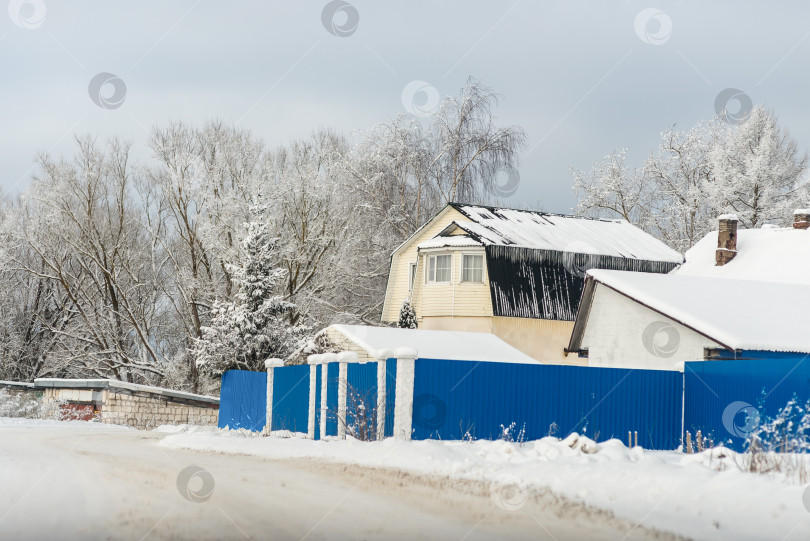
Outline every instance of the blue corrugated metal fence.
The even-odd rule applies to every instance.
[[[685,389],[684,430],[695,436],[698,430],[715,443],[722,443],[738,451],[744,451],[749,434],[760,424],[775,416],[794,396],[803,403],[810,399],[810,361],[805,354],[767,353],[765,358],[761,352],[741,352],[738,357],[753,357],[745,360],[730,360],[691,362],[685,363],[684,380]]]
[[[640,446],[657,449],[674,449],[680,445],[684,430],[695,436],[698,430],[713,441],[743,451],[747,437],[758,423],[774,416],[794,397],[802,403],[810,399],[810,361],[806,355],[741,352],[745,360],[686,362],[685,372],[658,371],[422,359],[416,359],[412,421],[414,439],[440,438],[445,439],[498,439],[507,428],[509,438],[531,440],[552,434],[561,438],[574,431],[600,441],[616,437],[626,442],[628,431],[637,432]],[[262,431],[266,414],[266,374],[262,372],[229,371],[223,375],[218,426]],[[308,421],[310,369],[309,365],[274,368],[273,410],[272,429],[307,433]],[[361,422],[360,403],[370,414],[377,406],[377,362],[347,365],[347,424],[355,427]],[[328,363],[325,382],[318,366],[316,384],[316,438],[320,438],[320,416],[326,413],[326,436],[337,436],[339,363]],[[386,411],[384,436],[393,436],[397,360],[386,361]],[[327,389],[325,413],[320,407],[322,385]]]
[[[619,438],[626,442],[628,431],[637,431],[640,446],[657,449],[671,449],[679,446],[682,393],[682,380],[679,372],[633,370],[584,367],[417,359],[414,384],[413,439],[460,439],[466,437],[481,439],[496,439],[502,437],[504,428],[510,429],[511,437],[532,440],[551,434],[561,437],[577,432],[601,441],[611,438]]]
[[[262,431],[266,423],[266,403],[267,377],[266,373],[237,370],[231,370],[224,373],[221,380],[220,403],[218,421],[218,427],[236,429],[243,428],[254,431]]]
[[[297,365],[295,366],[286,366],[274,369],[273,401],[272,416],[272,430],[288,430],[292,432],[299,432],[306,433],[308,428],[309,389],[310,379],[310,367],[306,365]]]

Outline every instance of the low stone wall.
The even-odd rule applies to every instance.
[[[201,425],[216,425],[218,420],[218,406],[198,406],[171,401],[149,396],[130,395],[122,393],[113,393],[109,392],[100,413],[102,422],[116,424],[123,424],[142,429],[151,429],[160,425],[192,424]]]
[[[193,424],[200,425],[216,425],[218,421],[219,398],[196,395],[152,387],[105,380],[36,380],[35,385],[43,390],[44,410],[47,416],[54,418],[95,419],[104,423],[128,425],[140,429],[151,429],[161,425]]]

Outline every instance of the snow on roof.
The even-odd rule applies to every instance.
[[[804,285],[683,275],[667,275],[606,270],[592,270],[587,273],[597,282],[605,285],[691,328],[730,349],[810,353],[810,335],[807,331],[804,303],[796,300],[810,298],[810,285]]]
[[[810,284],[810,230],[787,228],[761,228],[759,229],[742,229],[737,231],[737,255],[723,266],[716,266],[715,253],[717,246],[717,231],[710,232],[685,253],[686,262],[670,274],[687,276],[706,276],[785,283]]]
[[[419,358],[530,364],[540,364],[536,360],[521,352],[494,335],[489,333],[409,329],[336,324],[331,327],[362,348],[373,358],[381,350],[393,350],[404,347],[416,349]]]
[[[508,209],[500,209],[478,206],[453,204],[454,208],[468,217],[470,221],[457,220],[456,224],[486,245],[511,245],[530,248],[620,257],[652,261],[683,262],[682,255],[647,233],[623,220],[609,220]]]
[[[717,217],[718,221],[725,220],[735,221],[739,221],[738,215],[731,213],[727,214],[723,214]]]
[[[482,243],[466,235],[454,235],[452,236],[438,236],[419,244],[417,248],[422,249],[448,247],[480,246],[482,245]]]

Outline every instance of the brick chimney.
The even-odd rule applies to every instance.
[[[738,219],[735,214],[725,214],[718,217],[719,224],[718,235],[718,243],[716,251],[716,266],[723,266],[734,258],[737,253],[737,231]]]
[[[794,217],[793,228],[806,230],[810,225],[810,209],[798,209],[794,211]]]

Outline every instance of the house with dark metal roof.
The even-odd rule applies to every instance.
[[[492,333],[519,350],[542,362],[584,364],[581,359],[564,355],[576,316],[587,270],[597,268],[665,274],[683,262],[682,255],[628,222],[520,210],[450,203],[393,252],[382,318],[382,322],[397,322],[404,299],[410,299],[420,329],[483,332]]]

